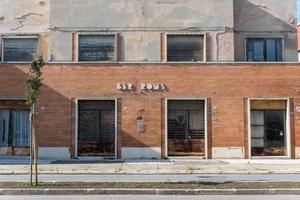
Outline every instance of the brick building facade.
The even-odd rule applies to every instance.
[[[200,5],[198,0],[185,1],[181,0],[161,0],[148,2],[137,0],[114,1],[108,2],[103,0],[73,1],[42,1],[38,3],[30,0],[26,0],[28,6],[15,4],[8,0],[2,4],[11,5],[2,20],[2,49],[0,69],[0,155],[27,155],[29,130],[28,125],[28,108],[24,103],[25,80],[28,67],[28,55],[34,52],[42,53],[48,62],[43,71],[43,84],[37,105],[37,132],[40,157],[62,159],[87,156],[125,158],[166,158],[172,156],[195,156],[201,158],[248,158],[265,157],[300,158],[300,67],[297,62],[297,34],[295,20],[296,11],[292,5],[296,4],[296,0],[289,0],[283,3],[279,0],[274,2],[251,0],[225,0],[221,3],[202,0]]]

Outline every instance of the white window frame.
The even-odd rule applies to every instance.
[[[168,97],[170,98],[165,98],[165,119],[165,157],[168,158],[176,158],[176,156],[173,156],[169,157],[168,154],[168,101],[171,100],[178,100],[191,101],[195,100],[204,101],[204,119],[205,125],[204,123],[205,131],[205,159],[208,159],[208,124],[207,119],[208,121],[207,102],[207,98],[197,97]],[[199,156],[199,158],[204,158],[201,156]],[[186,156],[187,158],[192,156]]]
[[[4,61],[4,40],[7,39],[37,39],[37,54],[41,53],[40,52],[40,36],[38,35],[2,35],[1,38],[1,62],[4,63],[29,63],[32,61]]]
[[[99,100],[103,101],[108,100],[112,101],[112,99],[115,103],[115,153],[114,158],[117,159],[118,153],[118,109],[117,111],[118,107],[117,104],[118,102],[116,97],[79,97],[75,99],[75,146],[74,144],[75,152],[75,157],[78,158],[84,159],[95,158],[95,159],[100,158],[106,158],[108,157],[92,156],[78,156],[78,143],[79,129],[78,125],[79,119],[79,110],[78,105],[79,107],[79,101],[90,100],[95,101]]]
[[[78,63],[117,63],[118,61],[118,47],[119,49],[118,42],[118,33],[116,32],[104,32],[106,33],[100,32],[102,33],[96,32],[85,32],[81,33],[77,33],[76,36],[77,36],[76,43],[76,54],[75,61]],[[112,61],[79,61],[79,48],[80,36],[114,36],[114,60]]]
[[[291,137],[290,110],[290,98],[286,97],[282,98],[248,98],[247,103],[249,105],[247,105],[248,131],[248,159],[257,159],[272,158],[276,159],[277,158],[284,158],[291,159]],[[286,144],[287,152],[286,156],[252,156],[251,149],[251,101],[255,101],[256,100],[263,100],[270,101],[279,100],[286,101],[287,105],[286,106]]]
[[[165,55],[166,63],[203,63],[207,61],[207,44],[207,34],[202,32],[201,33],[197,32],[193,33],[189,32],[183,32],[181,33],[166,33],[165,36],[165,45],[164,43],[165,49]],[[168,61],[168,36],[175,36],[177,35],[188,35],[186,36],[192,35],[190,36],[195,35],[203,36],[203,43],[204,41],[203,48],[203,61],[194,61],[196,62],[190,61],[177,61],[179,62],[173,61]]]
[[[250,63],[254,62],[254,63],[258,61],[247,61],[247,43],[248,39],[271,39],[278,38],[282,39],[282,61],[275,61],[269,62],[271,61],[259,62],[260,63],[276,63],[285,62],[285,47],[284,36],[280,35],[275,35],[261,34],[258,34],[254,35],[247,35],[244,40],[244,58],[245,62],[249,62]]]

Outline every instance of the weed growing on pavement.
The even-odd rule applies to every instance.
[[[23,182],[20,184],[21,188],[42,188],[40,189],[52,187],[56,184],[54,183],[40,183],[37,185],[30,185],[30,183],[28,182]]]

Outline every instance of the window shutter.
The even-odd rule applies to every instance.
[[[115,35],[80,35],[79,38],[79,61],[115,61]]]
[[[183,61],[192,62],[203,61],[204,59],[204,35],[168,35],[167,38],[167,60],[170,61]]]
[[[9,62],[10,61],[22,62],[23,61],[31,61],[33,57],[33,55],[37,53],[38,45],[38,39],[36,38],[4,38],[3,41],[3,61]]]

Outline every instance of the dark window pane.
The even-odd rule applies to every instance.
[[[203,61],[204,51],[203,52],[204,44],[204,36],[202,35],[169,35],[167,38],[167,61],[185,61],[192,62]]]
[[[29,117],[29,111],[12,111],[12,128],[13,142],[13,146],[18,147],[29,147],[30,128]]]
[[[282,41],[282,39],[276,39],[276,47],[277,61],[283,61],[283,49],[282,44],[283,46]]]
[[[115,36],[113,35],[82,35],[80,36],[79,37],[79,61],[114,61],[115,55],[115,51],[114,46]]]
[[[38,41],[38,39],[34,38],[7,38],[3,39],[4,46],[3,47],[3,61],[15,61],[19,62],[26,61],[31,61],[33,57],[33,55],[37,53]]]
[[[256,61],[265,61],[264,54],[264,41],[262,40],[255,40],[253,44],[254,51],[253,52],[253,60]]]
[[[9,111],[7,110],[0,110],[0,146],[8,146],[8,138],[9,134],[8,136],[9,130]]]
[[[276,39],[266,39],[266,61],[271,61],[269,62],[276,61],[277,61],[276,46]]]
[[[266,129],[266,146],[269,147],[284,147],[285,145],[285,111],[266,111],[265,113],[266,121],[266,125],[265,123]]]
[[[253,40],[249,39],[247,43],[247,60],[250,61],[254,61],[253,55],[254,57],[253,53],[254,54]]]

